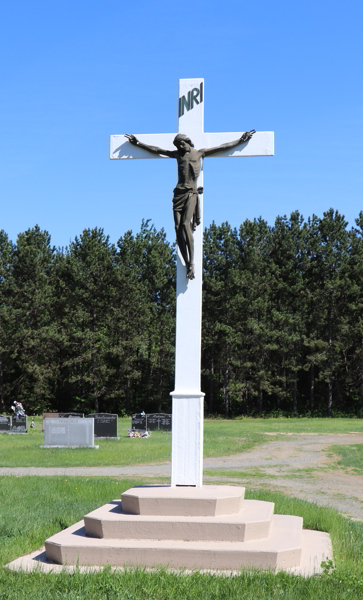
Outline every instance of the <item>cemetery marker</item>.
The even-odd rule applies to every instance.
[[[11,431],[12,423],[12,417],[10,416],[6,416],[0,415],[0,433],[4,433],[3,432],[7,433]]]

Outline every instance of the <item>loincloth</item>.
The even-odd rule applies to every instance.
[[[172,191],[174,192],[173,199],[173,210],[178,213],[183,214],[187,208],[188,204],[193,198],[193,196],[196,196],[196,202],[195,207],[192,218],[193,228],[194,230],[200,223],[200,202],[198,190],[202,193],[202,188],[195,189],[189,186],[178,186]]]

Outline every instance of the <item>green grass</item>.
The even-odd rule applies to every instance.
[[[254,477],[261,478],[274,476],[265,472],[258,468],[254,468],[249,471],[229,470],[204,470],[204,474],[208,476],[219,477],[224,477],[242,479]]]
[[[136,464],[156,463],[171,460],[171,434],[163,432],[154,432],[152,438],[148,439],[127,438],[127,430],[131,424],[131,418],[120,419],[120,440],[99,440],[100,450],[78,449],[41,449],[40,445],[44,444],[44,435],[41,431],[41,418],[36,418],[37,427],[30,430],[28,435],[0,435],[0,467],[31,467],[104,466],[126,466]],[[363,420],[357,419],[240,419],[232,420],[206,419],[204,435],[204,457],[210,457],[228,455],[244,452],[259,444],[275,441],[277,437],[265,435],[263,433],[345,433],[351,431],[363,432]],[[290,439],[285,435],[280,435],[278,441]]]
[[[52,467],[107,466],[139,464],[150,462],[163,462],[171,459],[171,434],[164,432],[153,432],[153,437],[149,439],[133,438],[127,438],[127,431],[131,424],[131,419],[120,419],[120,440],[101,440],[94,442],[100,446],[99,451],[85,448],[71,449],[44,449],[39,447],[44,443],[44,435],[41,431],[42,419],[36,418],[36,428],[30,429],[28,435],[10,435],[4,434],[0,435],[0,466],[15,467]]]
[[[355,445],[341,446],[333,446],[329,448],[329,451],[333,453],[338,455],[340,459],[335,466],[339,468],[343,467],[347,468],[355,473],[359,474],[363,474],[363,444],[353,444]]]
[[[328,471],[330,467],[314,468],[307,468],[297,469],[284,473],[280,472],[277,474],[271,473],[267,470],[263,470],[255,467],[248,470],[241,471],[236,469],[234,470],[204,470],[204,475],[214,477],[224,478],[222,477],[238,479],[241,485],[246,478],[267,478],[272,479],[276,478],[283,479],[291,479],[312,478],[314,474],[323,471]],[[278,465],[279,469],[282,465]]]
[[[242,431],[246,429],[253,433],[267,433],[265,432],[286,434],[287,433],[343,433],[354,432],[363,433],[363,419],[343,418],[330,419],[326,418],[272,418],[260,419],[245,418],[243,419],[237,419],[233,421],[221,421],[215,420],[218,422],[227,423],[229,422],[242,424]],[[213,422],[213,420],[208,420],[205,422]]]
[[[79,600],[172,600],[271,600],[277,598],[292,600],[353,600],[363,599],[363,524],[347,520],[331,509],[325,509],[309,503],[266,491],[249,491],[246,497],[275,502],[277,513],[303,515],[304,527],[331,532],[336,564],[335,572],[328,569],[325,575],[307,579],[282,573],[276,575],[259,571],[242,573],[235,577],[221,577],[196,573],[192,575],[177,575],[162,569],[149,573],[141,569],[122,572],[112,572],[108,567],[99,573],[89,574],[73,573],[50,574],[13,572],[1,567],[6,563],[43,545],[45,539],[56,532],[82,518],[84,514],[110,500],[118,497],[125,489],[144,482],[132,480],[119,481],[110,478],[4,477],[0,488],[1,515],[0,520],[0,600],[52,600],[56,599]]]

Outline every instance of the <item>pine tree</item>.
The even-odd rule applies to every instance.
[[[274,353],[274,371],[276,384],[277,408],[280,409],[280,401],[284,402],[286,409],[291,398],[291,409],[293,413],[297,412],[299,374],[302,362],[304,323],[301,312],[301,308],[304,303],[304,277],[306,265],[306,235],[307,229],[303,222],[303,218],[297,210],[296,212],[292,213],[290,219],[286,217],[278,217],[271,233],[271,299],[273,306],[271,313],[271,325],[274,330],[274,340],[277,347]]]
[[[237,238],[237,232],[227,223],[222,223],[218,228],[214,222],[204,235],[204,275],[203,298],[203,336],[202,334],[204,373],[211,377],[207,399],[210,413],[213,409],[216,376],[218,372],[218,386],[222,393],[224,415],[229,416],[231,407],[231,399],[230,390],[234,380],[234,360],[238,338],[234,319],[237,290],[237,263],[238,259]]]
[[[112,311],[112,302],[116,292],[115,288],[114,265],[116,253],[116,247],[109,242],[109,238],[101,228],[85,229],[80,237],[76,237],[69,247],[67,259],[67,284],[66,292],[69,305],[68,314],[68,322],[70,326],[67,332],[70,349],[67,360],[66,365],[70,372],[69,380],[76,392],[79,408],[83,406],[85,411],[92,410],[99,412],[101,402],[107,398],[109,390],[109,381],[112,371],[108,359],[110,351],[109,316]]]
[[[6,388],[11,385],[11,374],[12,334],[15,328],[14,312],[12,304],[12,294],[13,278],[12,274],[13,260],[13,246],[4,230],[0,230],[0,412],[6,411]]]
[[[139,298],[141,299],[145,321],[137,351],[140,377],[135,388],[136,381],[130,378],[128,382],[129,396],[129,405],[132,397],[134,404],[140,409],[160,412],[164,410],[170,410],[171,403],[170,394],[173,385],[175,333],[175,279],[176,263],[175,247],[171,247],[166,239],[166,235],[163,229],[159,231],[148,221],[143,221],[139,233],[134,237],[130,232],[118,241],[121,263],[128,268],[129,272],[136,276],[140,286]]]
[[[274,340],[271,336],[270,318],[271,312],[271,295],[270,291],[271,281],[270,236],[271,232],[268,223],[261,218],[253,221],[247,220],[240,226],[239,237],[239,262],[240,288],[238,312],[234,318],[240,329],[241,345],[240,351],[241,363],[241,371],[238,379],[242,383],[246,407],[246,412],[263,413],[266,407],[265,402],[273,392],[271,368],[271,353],[275,348]]]
[[[347,299],[342,330],[344,341],[343,345],[344,363],[344,371],[346,388],[347,404],[347,409],[355,412],[363,417],[363,211],[361,211],[358,218],[355,220],[356,226],[349,233],[349,247],[350,251],[348,260],[345,295]]]
[[[327,387],[327,415],[332,417],[334,385],[337,381],[338,372],[342,364],[342,326],[345,309],[345,280],[346,262],[348,254],[348,234],[346,230],[347,223],[343,215],[330,208],[319,221],[319,242],[316,247],[313,263],[313,277],[315,309],[317,314],[318,331],[321,347],[321,356],[318,380],[325,382]]]
[[[51,276],[53,257],[55,249],[51,247],[50,234],[46,231],[41,231],[38,225],[19,235],[13,252],[12,287],[11,305],[16,326],[12,334],[12,357],[14,361],[14,373],[12,385],[13,399],[17,398],[24,403],[27,411],[39,412],[48,406],[52,399],[52,346],[48,335],[52,317],[51,310],[52,291]]]

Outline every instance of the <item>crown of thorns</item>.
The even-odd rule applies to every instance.
[[[184,134],[177,134],[174,139],[173,142],[174,145],[177,146],[178,142],[182,141],[182,140],[186,142],[192,147],[194,147],[194,145],[189,137]]]

